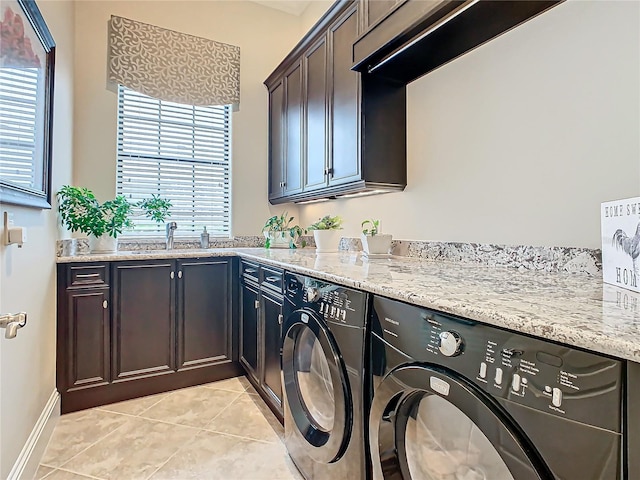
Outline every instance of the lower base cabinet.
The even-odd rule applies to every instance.
[[[283,298],[283,271],[244,261],[242,261],[241,271],[251,273],[241,274],[240,329],[240,362],[244,368],[248,378],[279,420],[283,422],[281,371],[282,314]]]
[[[65,264],[58,264],[57,387],[61,395],[61,407],[63,413],[236,376],[242,373],[237,357],[237,333],[233,321],[237,296],[235,278],[236,262],[233,258],[214,257],[192,259]]]

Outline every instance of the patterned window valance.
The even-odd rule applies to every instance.
[[[223,105],[239,103],[240,78],[240,51],[239,47],[185,34],[120,17],[111,16],[109,32],[108,80],[117,83],[139,92],[162,100],[194,105]]]

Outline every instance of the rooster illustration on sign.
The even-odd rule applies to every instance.
[[[640,275],[639,266],[640,268],[640,224],[639,222],[634,236],[630,237],[621,229],[619,229],[613,234],[612,242],[616,247],[616,249],[620,249],[630,256],[632,260],[634,272],[638,275]]]

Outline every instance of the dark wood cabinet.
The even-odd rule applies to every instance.
[[[68,321],[64,339],[70,346],[65,357],[60,360],[66,365],[67,378],[66,383],[69,389],[84,388],[90,386],[104,385],[110,381],[110,357],[109,288],[94,288],[71,289],[66,293],[68,314]]]
[[[299,193],[302,189],[302,147],[303,135],[302,112],[303,105],[302,98],[302,88],[303,84],[302,71],[302,64],[299,62],[290,69],[284,76],[285,96],[285,143],[286,148],[284,156],[285,160],[283,192],[285,196]]]
[[[113,382],[139,377],[145,377],[174,371],[176,367],[175,355],[176,333],[174,314],[175,296],[174,279],[175,273],[173,260],[155,262],[119,262],[113,265],[114,310],[112,335],[113,339]]]
[[[363,22],[363,31],[367,31],[377,23],[385,18],[398,4],[407,0],[360,0],[360,7],[362,12]]]
[[[306,167],[304,171],[304,180],[303,189],[308,192],[327,186],[329,154],[328,156],[328,102],[327,79],[328,74],[327,65],[327,36],[323,35],[303,56],[304,61],[303,68],[306,72],[305,79],[305,111],[306,139],[305,149]]]
[[[231,277],[231,262],[227,260],[209,259],[179,260],[177,264],[177,307],[178,370],[201,367],[231,360],[232,353],[231,320],[232,316]]]
[[[281,374],[281,358],[283,290],[283,271],[278,269],[248,262],[242,260],[241,271],[241,310],[240,314],[241,334],[241,343],[240,362],[245,369],[248,378],[279,420],[283,421]],[[257,272],[256,276],[248,272]]]
[[[376,193],[401,190],[406,186],[406,96],[404,87],[382,81],[368,82],[367,75],[350,70],[353,64],[352,45],[359,35],[362,21],[358,1],[337,1],[270,76],[265,82],[270,94],[270,113],[269,118],[271,135],[269,160],[270,182],[269,198],[272,203],[311,200],[355,193]],[[285,107],[278,103],[277,94],[283,83],[285,90]],[[279,175],[283,179],[283,189],[274,182]],[[283,157],[286,172],[282,174],[283,165],[277,160]],[[278,133],[284,139],[279,142],[274,138]],[[297,87],[301,78],[302,91]],[[299,104],[299,91],[302,95]]]
[[[240,335],[240,361],[249,375],[257,382],[259,378],[258,370],[259,320],[260,295],[258,285],[243,279],[241,289]]]
[[[234,280],[237,276],[237,260],[226,258],[109,262],[97,264],[58,264],[57,387],[61,395],[63,413],[239,375],[242,370],[237,360],[237,334],[233,320],[236,314],[237,288]]]
[[[282,198],[284,191],[284,151],[284,82],[281,78],[279,81],[272,85],[269,91],[269,200]]]
[[[330,84],[330,98],[331,112],[330,117],[332,161],[330,165],[329,180],[329,186],[360,180],[361,176],[360,159],[360,137],[359,133],[360,121],[360,74],[351,70],[352,60],[351,50],[345,46],[353,44],[358,35],[357,5],[355,4],[329,27],[330,62],[332,66]]]
[[[272,293],[263,288],[261,294],[261,314],[263,322],[263,366],[261,378],[261,384],[266,393],[270,398],[271,402],[280,414],[282,411],[281,357],[282,327],[282,319],[283,297],[274,292]]]

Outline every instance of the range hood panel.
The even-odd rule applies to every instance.
[[[354,70],[364,72],[403,84],[409,83],[558,4],[563,0],[546,0],[524,1],[498,0],[425,2],[421,0],[407,0],[385,19],[357,40],[354,45]],[[424,14],[421,18],[414,17],[422,3]],[[423,4],[430,4],[427,10]]]

